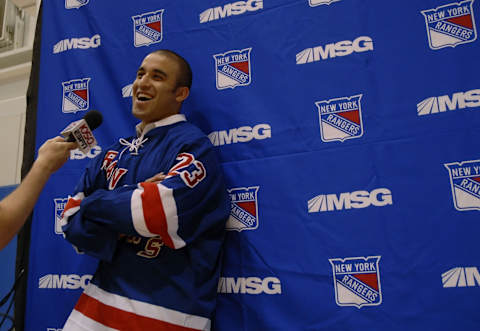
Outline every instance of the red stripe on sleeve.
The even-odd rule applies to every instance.
[[[65,212],[70,209],[73,208],[80,206],[82,200],[77,199],[69,198],[67,202],[61,215],[62,219],[63,217]]]
[[[172,240],[168,233],[168,226],[166,221],[166,217],[165,213],[158,188],[155,183],[148,183],[144,182],[139,184],[144,188],[144,192],[141,194],[143,214],[145,221],[147,227],[150,232],[156,234],[160,234],[165,244],[169,247],[173,249],[175,248]]]
[[[173,324],[163,321],[139,315],[129,312],[104,304],[96,299],[83,293],[80,297],[75,307],[76,310],[91,319],[108,327],[120,330],[131,331],[159,330],[172,331],[194,331],[195,329],[190,328]]]

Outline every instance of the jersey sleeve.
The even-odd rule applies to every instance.
[[[186,146],[177,154],[174,164],[169,171],[167,177],[160,183],[144,182],[111,190],[97,190],[83,199],[79,208],[81,212],[83,224],[87,226],[92,222],[96,226],[105,227],[116,233],[148,237],[160,236],[166,245],[174,250],[184,247],[198,238],[212,231],[222,232],[229,213],[229,202],[220,168],[210,144],[206,141]]]
[[[103,177],[94,169],[99,169],[99,163],[104,157],[97,157],[89,165],[82,175],[74,191],[73,196],[69,196],[67,203],[64,209],[60,223],[62,227],[63,235],[75,248],[78,252],[87,254],[100,259],[110,261],[116,248],[118,234],[100,223],[93,222],[84,217],[82,208],[81,207],[85,199],[87,198],[100,187],[105,185]]]
[[[175,166],[170,169],[167,178],[160,183],[141,183],[132,195],[131,200],[132,223],[135,229],[140,235],[148,237],[160,235],[166,246],[175,249],[184,247],[210,231],[224,232],[225,223],[230,211],[230,207],[227,194],[223,180],[223,176],[216,161],[214,153],[210,150],[203,153],[198,151],[182,152],[177,155]]]

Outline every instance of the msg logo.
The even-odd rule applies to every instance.
[[[220,6],[212,8],[207,9],[200,14],[200,23],[204,23],[225,18],[234,15],[239,15],[243,14],[248,11],[256,11],[263,8],[263,0],[250,0],[246,1],[238,1]]]
[[[218,146],[228,144],[232,144],[244,142],[248,142],[254,139],[261,140],[271,138],[271,128],[269,124],[258,124],[253,127],[247,126],[243,126],[238,128],[234,128],[227,130],[223,130],[211,132],[208,137],[214,146]]]
[[[369,51],[374,51],[373,42],[371,38],[367,36],[361,36],[352,41],[346,40],[328,44],[324,46],[317,46],[312,48],[308,48],[296,54],[296,65],[314,62],[331,59],[337,57],[341,57],[349,55],[355,52],[358,53]]]
[[[275,277],[267,277],[263,279],[256,277],[220,277],[218,285],[217,293],[252,294],[261,294],[263,293],[271,295],[276,294],[281,294],[281,283],[279,279]]]
[[[73,49],[81,49],[96,48],[101,45],[101,39],[100,35],[96,34],[90,38],[89,37],[77,38],[65,39],[60,41],[54,45],[53,49],[53,53],[55,54],[59,53]]]
[[[359,191],[341,193],[340,195],[334,194],[322,194],[313,198],[308,201],[308,211],[309,213],[330,211],[357,208],[366,208],[372,205],[379,207],[393,204],[391,191],[385,187],[372,190],[371,192],[361,190]]]
[[[39,288],[44,289],[68,289],[73,290],[83,288],[81,289],[85,289],[89,283],[92,278],[92,275],[86,274],[82,276],[74,274],[64,275],[52,274],[48,274],[39,278]]]
[[[94,158],[102,152],[102,151],[101,147],[97,145],[90,149],[88,153],[86,154],[85,154],[78,149],[79,148],[70,151],[70,159],[73,160],[79,160],[87,158],[92,159]]]
[[[456,92],[451,95],[445,95],[427,98],[417,104],[417,115],[421,116],[426,115],[434,114],[442,112],[446,112],[448,110],[453,110],[480,107],[480,89],[474,89],[464,92]]]

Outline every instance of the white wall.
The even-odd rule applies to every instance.
[[[23,154],[23,140],[26,110],[26,93],[28,85],[31,64],[27,63],[0,70],[0,151],[2,151],[2,157],[0,163],[0,186],[18,184],[20,181],[21,175],[20,171]]]
[[[26,11],[24,37],[25,44],[22,48],[6,51],[0,51],[0,149],[1,153],[0,166],[0,186],[18,184],[21,178],[21,169],[23,154],[23,141],[26,111],[26,92],[28,87],[31,65],[31,58],[37,7],[40,1],[30,0],[14,0],[11,2]]]

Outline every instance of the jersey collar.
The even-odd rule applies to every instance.
[[[185,121],[186,121],[186,118],[184,114],[175,114],[170,116],[169,116],[158,121],[147,124],[143,129],[143,131],[141,131],[140,127],[140,123],[136,125],[136,129],[137,137],[139,137],[143,136],[149,131],[153,129],[158,127],[170,125],[178,122]]]

